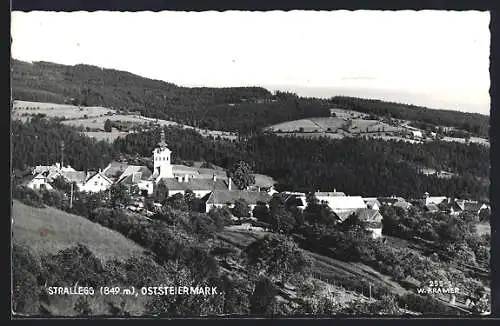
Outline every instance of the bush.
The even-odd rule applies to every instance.
[[[39,296],[41,292],[38,282],[42,268],[40,263],[30,251],[28,248],[15,244],[12,246],[12,308],[15,313],[32,314],[37,314],[39,305]]]
[[[449,307],[445,305],[441,302],[437,300],[430,296],[422,296],[415,294],[411,293],[406,295],[398,297],[398,303],[400,307],[407,309],[411,311],[419,312],[425,314],[453,315],[461,315],[456,310]]]
[[[40,208],[44,208],[45,206],[43,202],[43,198],[41,193],[26,186],[18,185],[20,186],[16,186],[13,190],[13,198],[15,198],[21,200],[24,204]]]

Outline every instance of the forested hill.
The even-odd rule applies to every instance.
[[[171,83],[146,78],[127,72],[87,65],[70,66],[46,62],[29,63],[12,59],[12,99],[40,102],[69,103],[78,105],[101,106],[130,111],[138,111],[149,117],[175,121],[185,124],[215,130],[233,131],[243,133],[253,132],[270,125],[286,121],[312,117],[324,117],[330,115],[329,108],[345,108],[381,116],[386,116],[428,124],[419,126],[429,130],[434,126],[448,126],[468,131],[478,136],[488,138],[489,128],[489,117],[484,115],[454,111],[429,109],[424,107],[366,99],[338,96],[327,99],[303,98],[290,93],[282,92],[272,93],[261,87],[240,87],[220,88],[198,87],[193,88],[181,87]]]
[[[319,116],[329,116],[329,100],[302,99],[292,94],[284,93],[274,96],[266,89],[259,87],[242,87],[220,88],[196,87],[197,88],[180,87],[170,83],[149,79],[126,72],[86,65],[69,66],[45,62],[27,63],[13,59],[12,64],[12,96],[14,100],[61,103],[89,106],[104,106],[120,110],[139,111],[145,116],[174,121],[207,129],[244,132],[255,131],[270,124],[296,119]]]
[[[480,137],[489,138],[489,116],[473,113],[462,112],[447,110],[429,109],[425,107],[377,100],[342,96],[336,96],[330,99],[338,108],[348,109],[380,116],[390,116],[394,118],[420,122],[419,127],[433,131],[433,126],[443,126],[452,127],[470,132]]]
[[[439,142],[432,142],[421,144],[411,144],[403,142],[347,138],[340,140],[324,139],[309,139],[262,134],[251,137],[245,141],[228,141],[207,139],[191,130],[170,127],[165,129],[166,140],[173,153],[173,159],[192,160],[204,160],[226,168],[241,160],[250,163],[257,172],[269,175],[278,181],[278,190],[306,191],[342,189],[345,193],[367,196],[389,196],[395,194],[411,198],[420,197],[426,191],[434,195],[446,195],[452,197],[488,200],[489,150],[480,145]],[[152,132],[131,134],[123,139],[117,139],[114,144],[117,152],[149,156],[159,136],[159,130]],[[415,166],[423,166],[440,170],[444,169],[457,173],[456,177],[445,179],[419,174]]]

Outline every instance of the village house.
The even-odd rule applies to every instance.
[[[477,221],[479,219],[479,215],[485,210],[489,210],[491,208],[484,203],[480,203],[476,201],[455,199],[449,204],[448,209],[451,215],[457,216],[464,212],[468,212],[472,214]]]
[[[104,191],[110,188],[113,183],[114,182],[104,175],[101,170],[97,172],[93,171],[87,173],[85,179],[83,183],[79,188],[80,191],[95,193],[99,192]]]
[[[32,180],[27,183],[27,187],[34,190],[52,190],[53,188],[48,181],[47,177],[49,173],[49,171],[43,171],[45,172],[40,172],[37,174],[35,176]]]
[[[215,190],[208,195],[205,204],[205,210],[207,213],[213,208],[220,208],[226,206],[230,208],[233,208],[236,201],[242,199],[248,204],[249,208],[249,213],[251,217],[253,214],[253,210],[258,203],[264,203],[268,205],[271,199],[271,196],[265,192],[254,191],[238,190]]]
[[[383,217],[378,210],[367,208],[362,208],[357,211],[357,215],[358,219],[362,222],[366,230],[371,231],[372,235],[374,239],[382,237],[382,223]]]
[[[347,196],[343,193],[334,191],[335,192],[316,192],[315,195],[321,203],[326,203],[338,217],[342,221],[348,218],[351,214],[356,212],[361,209],[366,209],[367,205],[361,196]]]
[[[364,197],[363,200],[367,206],[367,208],[375,210],[379,210],[381,206],[381,204],[376,197]]]
[[[438,205],[444,203],[448,203],[448,198],[445,196],[430,196],[428,192],[425,192],[424,195],[424,205],[435,204],[433,205]]]

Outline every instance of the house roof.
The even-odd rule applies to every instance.
[[[271,200],[271,196],[265,192],[255,191],[233,190],[214,190],[209,196],[206,202],[208,204],[220,204],[233,203],[239,199],[243,199],[249,204],[254,205],[259,202],[263,202],[267,203]]]
[[[115,178],[116,175],[119,174],[121,175],[126,169],[128,166],[128,164],[123,162],[119,162],[113,161],[102,171],[104,175],[105,175],[109,178]]]
[[[315,192],[315,196],[318,197],[333,197],[346,196],[345,193],[341,192],[336,192],[336,191],[334,192]]]
[[[324,199],[335,213],[338,213],[339,211],[352,210],[352,211],[363,208],[367,208],[367,207],[361,196],[331,196]]]
[[[435,212],[440,210],[438,206],[435,204],[432,203],[430,204],[425,205],[425,207],[428,211]]]
[[[212,179],[204,178],[192,178],[185,182],[180,182],[175,178],[162,178],[161,180],[164,182],[169,190],[185,190],[189,189],[193,191],[208,190],[208,191],[217,190],[228,190],[228,184],[226,180],[222,180],[218,179],[214,182]]]
[[[62,175],[70,182],[82,183],[86,181],[87,175],[84,171],[61,171],[60,174]]]
[[[426,203],[439,204],[446,200],[448,198],[444,196],[431,196],[426,198]]]
[[[151,172],[146,166],[142,165],[129,165],[125,170],[120,176],[118,179],[118,182],[122,182],[122,180],[128,176],[133,174],[134,173],[141,172],[141,178],[144,180],[148,178],[153,174]]]
[[[195,175],[199,174],[198,169],[194,167],[189,167],[184,165],[180,165],[172,164],[172,172],[175,176],[175,174],[180,174],[185,175],[183,174]]]
[[[38,165],[33,169],[33,173],[36,174],[47,171],[57,171],[61,169],[55,165]]]
[[[464,210],[466,211],[473,212],[477,212],[481,209],[484,204],[480,203],[466,202],[464,204]]]
[[[98,175],[102,177],[105,180],[110,183],[113,183],[113,181],[101,172],[97,172],[93,171],[92,172],[88,172],[87,175],[86,180],[85,178],[85,183],[89,182],[92,179]]]
[[[368,205],[366,206],[372,206],[376,204],[377,206],[381,206],[381,203],[376,199],[378,198],[363,198],[364,202]]]
[[[406,201],[399,201],[395,203],[394,202],[393,206],[402,208],[406,210],[409,209],[410,206],[412,206],[411,203],[410,203]]]
[[[367,208],[362,208],[357,211],[357,215],[359,219],[360,220],[364,222],[381,222],[383,218],[383,217],[378,210],[371,209]]]

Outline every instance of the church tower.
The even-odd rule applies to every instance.
[[[168,148],[165,142],[165,137],[163,128],[161,131],[161,138],[158,146],[154,149],[153,154],[153,161],[154,159],[153,165],[154,169],[153,174],[156,178],[157,181],[161,178],[173,178],[173,175],[171,161],[171,152]]]

